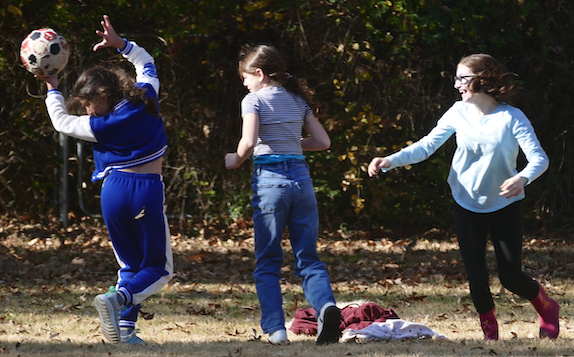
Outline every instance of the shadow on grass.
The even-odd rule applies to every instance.
[[[115,282],[117,265],[105,236],[97,238],[81,234],[65,248],[53,248],[50,239],[24,236],[12,241],[0,240],[0,349],[0,354],[31,356],[88,356],[95,355],[136,356],[185,355],[218,357],[273,356],[425,356],[518,355],[573,355],[573,341],[568,336],[573,327],[565,328],[557,342],[523,338],[490,343],[482,342],[480,328],[476,323],[476,314],[466,291],[467,285],[464,268],[453,237],[431,238],[422,236],[399,239],[372,237],[361,239],[320,239],[319,245],[320,254],[328,269],[338,301],[369,300],[384,308],[393,308],[400,317],[410,321],[414,316],[429,316],[438,332],[447,331],[453,323],[471,321],[465,329],[478,340],[410,340],[316,347],[312,337],[294,340],[292,345],[279,347],[260,341],[249,341],[258,337],[229,337],[219,324],[232,320],[224,329],[232,330],[236,325],[245,330],[245,321],[259,329],[259,306],[251,275],[255,265],[251,240],[216,237],[206,239],[179,238],[174,248],[175,276],[167,287],[144,303],[142,310],[157,317],[149,323],[165,334],[182,322],[201,325],[197,335],[183,334],[169,338],[155,349],[111,345],[99,342],[79,344],[72,333],[81,327],[87,329],[83,334],[86,341],[96,341],[99,330],[96,311],[91,307],[93,298]],[[525,270],[536,279],[555,283],[561,287],[551,293],[564,309],[564,317],[571,316],[572,278],[574,271],[574,245],[566,240],[525,239],[524,256]],[[289,244],[285,242],[285,260],[282,274],[286,319],[290,319],[297,308],[305,305],[300,279],[295,274]],[[523,318],[519,311],[528,302],[516,300],[513,295],[494,293],[502,321],[524,319],[532,328],[537,322],[535,313],[527,308]],[[491,276],[497,276],[493,252],[487,254]],[[60,341],[44,338],[52,330],[62,331]],[[55,320],[60,318],[74,320],[71,331]],[[206,336],[219,341],[205,342]],[[48,316],[48,320],[39,319],[38,315]],[[450,320],[441,325],[447,314]]]
[[[521,356],[571,356],[574,339],[560,339],[556,341],[524,340],[514,340],[491,342],[456,340],[422,340],[412,339],[372,342],[359,344],[354,342],[323,346],[316,346],[314,340],[293,341],[289,346],[274,346],[262,341],[231,341],[225,342],[169,341],[153,347],[143,346],[110,345],[104,342],[89,344],[66,342],[39,342],[7,343],[0,339],[0,352],[9,355],[52,357],[57,356],[184,356],[234,357],[255,356],[259,357],[276,356],[299,356],[303,357],[330,356],[453,356],[482,356],[486,355]]]
[[[434,276],[441,276],[447,284],[466,284],[465,272],[456,241],[451,232],[435,229],[415,235],[388,238],[388,232],[352,232],[342,236],[335,234],[322,234],[318,246],[319,253],[329,272],[332,283],[348,283],[352,285],[384,285],[399,280],[407,284],[421,283]],[[61,286],[70,285],[106,288],[115,283],[117,266],[105,228],[85,225],[66,233],[64,238],[55,233],[50,236],[36,228],[14,228],[0,232],[0,284],[26,284],[30,282],[40,285]],[[224,233],[212,232],[207,238],[189,237],[178,233],[172,237],[173,243],[175,275],[172,283],[189,284],[199,283],[232,284],[253,283],[252,273],[255,267],[252,232],[248,231],[234,232],[228,230]],[[574,276],[574,243],[565,238],[546,239],[525,237],[523,261],[526,272],[537,279],[567,278]],[[295,275],[293,257],[288,240],[284,240],[284,266],[281,272],[283,281],[292,284],[300,284],[300,279]],[[491,276],[496,276],[496,265],[492,250],[488,250],[487,257]]]

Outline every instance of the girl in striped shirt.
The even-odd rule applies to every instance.
[[[311,94],[304,81],[294,77],[286,71],[286,64],[276,48],[266,45],[260,45],[253,47],[246,47],[241,51],[238,72],[249,92],[241,102],[242,126],[242,135],[236,151],[225,156],[226,169],[236,169],[253,153],[254,171],[252,179],[253,196],[252,200],[255,240],[256,268],[253,275],[261,307],[261,327],[273,345],[290,343],[286,333],[281,291],[279,280],[283,259],[281,240],[284,230],[288,226],[295,262],[295,271],[303,280],[302,284],[305,297],[317,313],[318,328],[317,344],[336,343],[339,339],[340,312],[336,305],[327,272],[316,251],[318,235],[318,209],[312,181],[302,150],[326,150],[330,145],[329,136],[312,112],[308,104]],[[302,138],[302,129],[310,135]]]

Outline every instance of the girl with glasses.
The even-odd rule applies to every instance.
[[[548,168],[549,160],[539,141],[529,120],[521,110],[505,103],[516,91],[512,81],[512,75],[492,56],[485,54],[474,54],[461,59],[457,67],[454,87],[459,91],[462,100],[455,103],[441,118],[428,135],[412,145],[386,157],[376,157],[371,162],[368,169],[369,176],[374,176],[381,170],[385,172],[393,168],[421,162],[429,157],[452,136],[456,135],[457,148],[454,154],[448,180],[454,200],[454,223],[462,257],[465,264],[472,299],[478,314],[486,340],[498,340],[498,330],[494,304],[489,285],[489,277],[485,258],[488,233],[494,245],[500,283],[508,290],[530,301],[539,315],[540,337],[558,338],[559,330],[559,306],[554,300],[547,296],[542,286],[522,271],[522,216],[521,201],[525,197],[524,187],[536,179]],[[520,148],[529,162],[523,169],[517,171],[517,159]]]

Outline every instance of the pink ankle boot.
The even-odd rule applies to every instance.
[[[539,282],[539,294],[534,300],[530,301],[533,306],[538,313],[539,317],[540,327],[539,337],[542,338],[547,337],[551,339],[556,339],[559,334],[559,306],[556,301],[546,295],[545,291]]]
[[[480,320],[482,329],[484,333],[486,341],[493,340],[493,341],[498,340],[499,336],[498,335],[498,326],[495,314],[495,308],[488,312],[483,314],[479,313]]]

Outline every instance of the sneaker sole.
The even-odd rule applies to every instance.
[[[119,333],[119,326],[114,322],[116,319],[114,313],[114,309],[111,302],[104,296],[98,295],[94,300],[94,305],[98,311],[101,323],[100,327],[104,336],[110,343],[114,344],[118,344],[120,342]]]
[[[322,345],[327,344],[338,343],[340,336],[340,332],[339,328],[341,317],[340,310],[335,306],[331,306],[326,309],[323,324],[323,328],[320,334],[317,339],[317,345]]]

